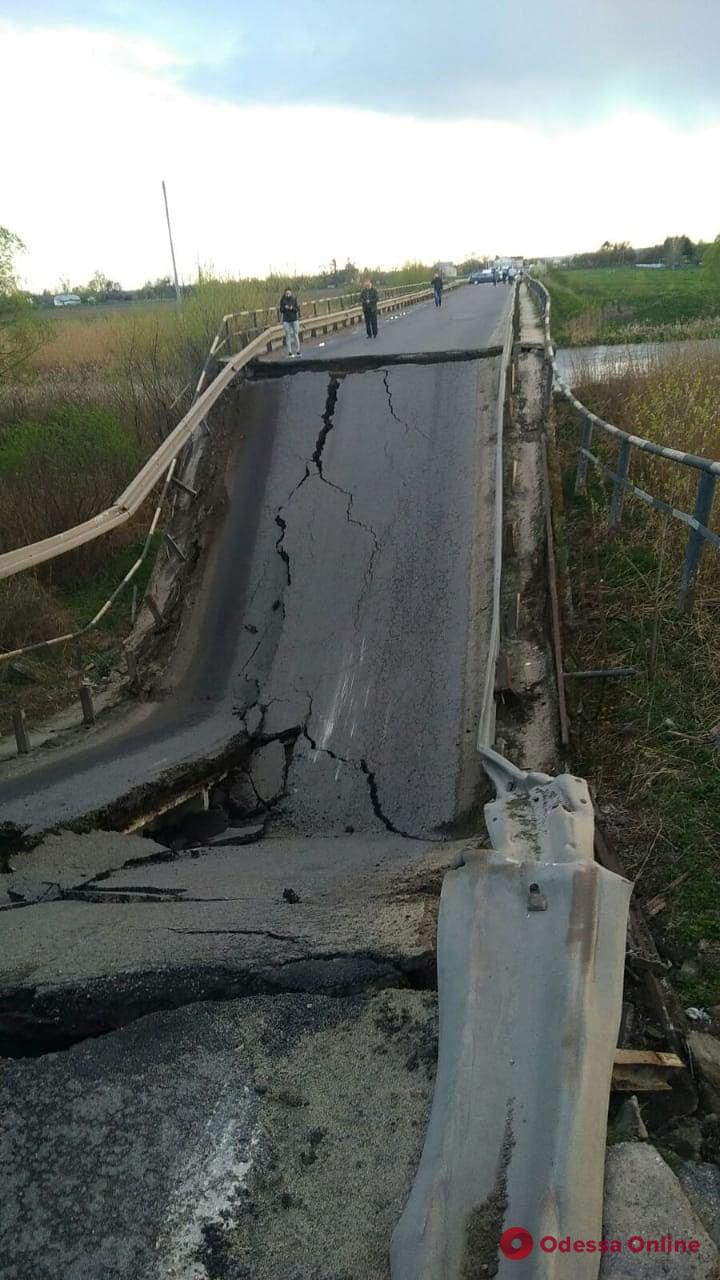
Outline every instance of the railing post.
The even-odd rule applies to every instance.
[[[585,493],[588,462],[588,458],[581,452],[579,452],[576,472],[575,485],[575,493],[580,494]],[[582,423],[580,445],[580,449],[584,449],[589,450],[592,440],[593,425],[591,421],[583,416]]]
[[[88,680],[83,679],[80,683],[79,688],[79,692],[84,724],[88,726],[93,724],[95,720],[91,686]]]
[[[18,754],[28,754],[30,750],[29,739],[25,722],[25,713],[23,708],[19,704],[13,709],[12,718]]]
[[[688,612],[691,608],[700,555],[704,539],[703,534],[696,528],[690,532],[682,571],[678,604],[681,611]],[[693,516],[699,525],[709,528],[717,478],[712,472],[702,470],[699,478],[695,506]]]
[[[618,452],[616,472],[613,484],[613,491],[611,504],[610,527],[615,528],[621,521],[631,450],[631,444],[629,440],[621,438]]]

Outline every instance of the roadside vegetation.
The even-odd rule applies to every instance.
[[[83,306],[55,309],[33,304],[17,285],[16,261],[24,246],[11,232],[0,228],[0,552],[50,536],[108,507],[189,406],[197,377],[223,314],[275,306],[283,288],[290,282],[303,302],[323,297],[339,298],[357,288],[356,277],[364,275],[352,263],[334,271],[332,281],[319,277],[219,280],[206,275],[187,292],[181,308],[167,298],[167,281],[145,289],[139,302],[118,300],[118,286],[98,272],[80,291]],[[0,648],[8,651],[76,629],[90,619],[132,565],[149,519],[142,511],[128,526],[74,553],[0,584]],[[49,712],[69,701],[81,673],[100,683],[121,663],[120,641],[130,628],[129,594],[81,644],[27,655],[11,665],[0,664],[0,706],[7,708],[20,698],[31,717]],[[410,262],[395,272],[370,272],[378,284],[399,285],[430,278],[430,266]]]
[[[557,450],[565,506],[564,565],[567,593],[572,599],[566,638],[565,667],[577,670],[635,667],[638,675],[628,679],[569,682],[577,770],[588,777],[597,794],[603,816],[638,894],[648,907],[665,952],[673,962],[672,980],[686,1005],[720,1004],[720,917],[717,888],[720,878],[720,671],[717,637],[720,620],[720,552],[705,545],[692,613],[680,615],[677,604],[680,570],[687,539],[687,528],[628,496],[618,532],[608,530],[609,495],[607,483],[591,468],[585,495],[573,493],[579,428],[576,416],[564,400],[556,401]],[[698,351],[600,382],[585,382],[575,389],[580,399],[602,416],[629,431],[705,456],[720,458],[720,361]],[[690,512],[693,508],[697,473],[634,451],[630,478],[644,489]],[[596,431],[592,447],[612,466],[617,447]],[[720,498],[715,505],[712,527],[720,533]]]
[[[703,265],[656,270],[633,266],[550,270],[542,277],[552,297],[552,328],[554,340],[559,347],[612,343],[660,342],[673,339],[720,338],[720,273],[706,257]]]

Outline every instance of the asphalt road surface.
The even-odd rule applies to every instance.
[[[363,321],[353,328],[308,339],[303,344],[302,351],[312,355],[325,353],[330,357],[398,354],[414,352],[433,352],[479,348],[492,345],[498,338],[511,291],[507,285],[462,286],[444,294],[441,309],[436,308],[433,300],[410,306],[404,311],[381,313],[378,318],[378,335],[376,339],[368,339]],[[274,361],[285,357],[282,349],[266,359]]]
[[[227,468],[227,509],[210,556],[197,605],[184,620],[180,647],[191,656],[184,677],[166,701],[114,715],[69,750],[44,753],[0,782],[2,818],[40,829],[75,821],[164,776],[173,766],[218,754],[241,729],[249,707],[264,708],[263,735],[297,732],[278,828],[302,834],[389,830],[418,837],[461,829],[476,804],[478,773],[473,747],[490,614],[491,461],[499,359],[469,359],[346,373],[302,371],[302,360],[295,361],[292,376],[257,381],[235,392],[246,440]],[[470,286],[447,296],[441,310],[423,304],[398,321],[384,321],[376,342],[356,330],[317,350],[319,355],[471,350],[499,342],[511,292]]]

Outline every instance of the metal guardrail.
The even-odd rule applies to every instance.
[[[504,427],[509,404],[508,389],[508,372],[511,364],[514,342],[519,334],[519,296],[517,284],[513,284],[513,297],[504,337],[501,361],[497,413],[495,459],[495,504],[493,526],[494,547],[493,554],[492,617],[489,643],[476,745],[480,749],[493,746],[495,734],[495,693],[496,675],[500,646],[501,591],[503,543],[503,495]]]
[[[593,860],[593,809],[585,781],[566,774],[556,777],[521,770],[487,749],[482,760],[496,787],[497,799],[484,808],[493,853],[470,841],[459,866],[444,877],[438,925],[439,1050],[431,1114],[419,1168],[391,1244],[392,1280],[460,1280],[487,1275],[503,1280],[597,1280],[600,1254],[574,1254],[567,1271],[557,1253],[541,1248],[543,1237],[600,1240],[602,1231],[604,1152],[613,1062],[620,1023],[630,883]]]
[[[235,375],[253,359],[271,349],[273,344],[282,340],[284,331],[279,323],[270,326],[243,346],[239,353],[231,357],[224,368],[205,386],[210,368],[226,341],[221,332],[229,318],[225,316],[202,369],[192,406],[118,498],[112,506],[81,524],[45,539],[0,555],[0,579],[34,567],[80,547],[122,525],[132,517],[160,481]],[[388,311],[400,305],[414,303],[431,296],[431,289],[423,284],[420,288],[380,302],[379,311]],[[358,305],[330,313],[325,319],[328,324],[353,323],[363,313]],[[319,327],[315,316],[301,319],[301,332]]]
[[[592,463],[612,484],[610,527],[615,529],[621,521],[625,496],[629,493],[664,514],[686,525],[690,530],[681,575],[678,602],[680,610],[687,611],[690,607],[704,541],[720,550],[720,535],[710,528],[717,480],[720,475],[720,462],[658,444],[625,431],[599,417],[580,401],[558,375],[550,329],[551,298],[544,284],[531,277],[527,277],[527,284],[542,316],[545,348],[556,389],[575,409],[582,421],[575,482],[576,492],[583,492],[586,484],[588,463]],[[629,477],[633,449],[699,472],[694,509],[691,514],[650,493],[634,483]],[[593,432],[597,429],[619,442],[615,470],[591,450]]]

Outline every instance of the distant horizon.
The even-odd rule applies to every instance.
[[[558,260],[597,255],[602,252],[602,243],[594,248],[586,248],[572,252],[548,254],[501,253],[480,255],[470,254],[455,259],[435,257],[421,264],[430,269],[437,263],[449,263],[456,267],[471,261],[500,261],[522,258],[525,263],[554,259]],[[179,279],[181,289],[196,287],[200,282],[229,284],[255,280],[265,282],[272,278],[291,281],[304,277],[312,279],[331,273],[326,263],[314,270],[298,271],[295,275],[271,270],[265,275],[246,275],[214,274],[200,267],[201,278],[196,274],[195,279]],[[89,279],[86,283],[79,282],[66,289],[59,284],[37,288],[23,287],[23,291],[35,297],[77,293],[88,290]],[[354,263],[351,254],[347,260],[355,267],[357,276],[394,273],[413,265],[412,261],[396,262],[389,266],[377,264],[360,266]],[[165,273],[137,284],[125,284],[118,280],[119,292],[136,293],[144,288],[155,286],[161,281],[168,281],[168,288],[173,289],[172,275]],[[647,251],[652,248],[662,248],[667,240],[684,238],[685,233],[671,233],[662,239],[644,244],[627,243],[627,251],[636,253]],[[707,248],[715,238],[695,240],[689,238],[697,248]],[[624,243],[618,240],[611,245],[611,251]],[[338,271],[345,270],[345,264],[338,264]],[[325,287],[336,287],[328,283]]]

